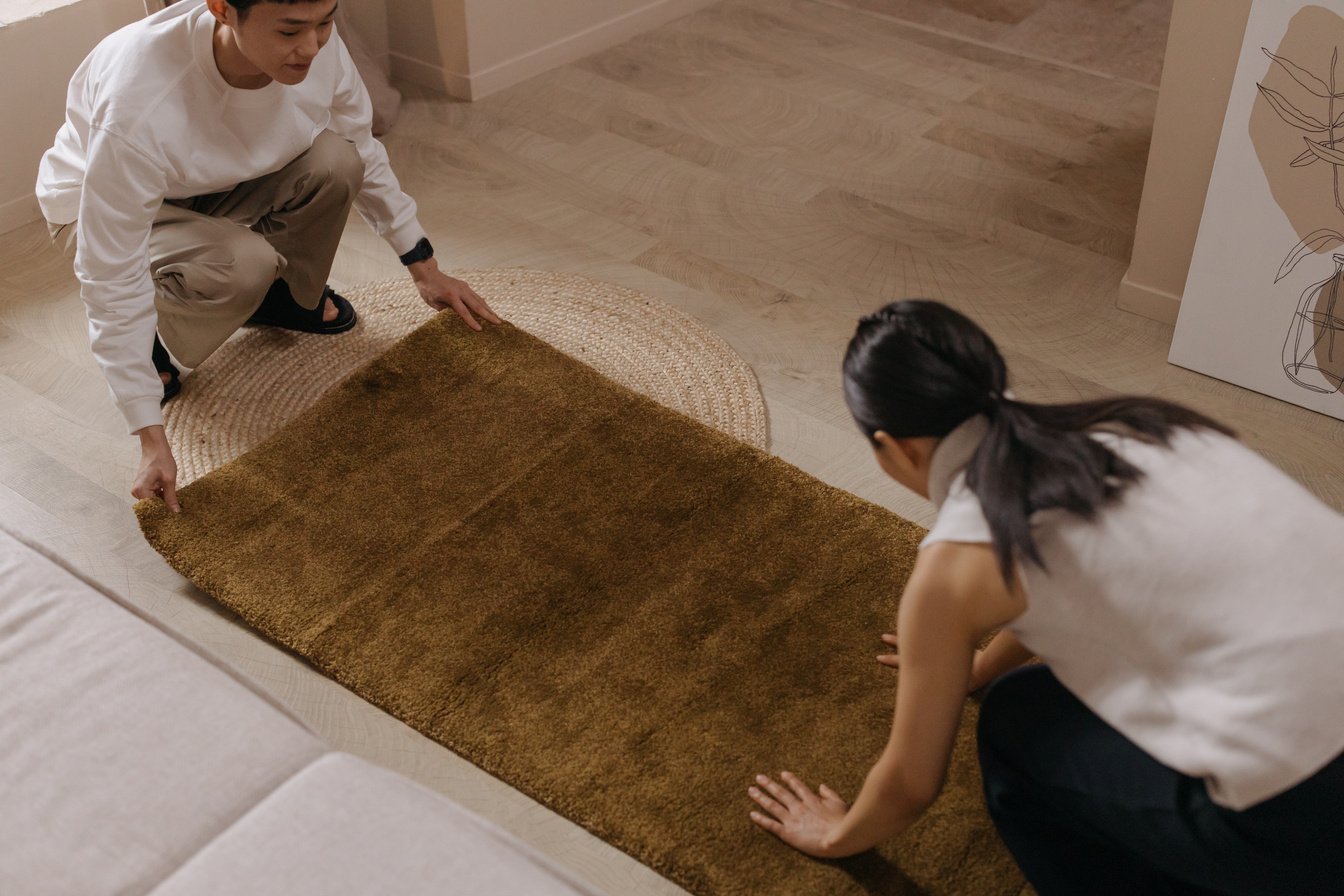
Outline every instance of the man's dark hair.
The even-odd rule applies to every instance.
[[[289,5],[293,5],[306,2],[312,2],[312,0],[226,0],[233,7],[238,11],[240,19],[245,18],[252,7],[263,3],[279,3]]]

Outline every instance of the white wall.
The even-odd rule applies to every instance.
[[[385,70],[388,54],[388,32],[387,21],[388,15],[387,4],[382,0],[341,0],[340,9],[358,33],[360,38],[371,54],[384,64]]]
[[[1143,191],[1130,266],[1119,286],[1117,307],[1174,325],[1189,270],[1228,101],[1252,0],[1176,0],[1173,10]]]
[[[388,28],[390,69],[394,78],[449,93],[462,98],[470,99],[470,88],[466,33],[466,0],[399,0],[388,7]]]
[[[389,7],[389,39],[393,76],[465,99],[477,99],[550,69],[614,45],[640,33],[712,4],[712,0],[531,0],[401,0]]]
[[[103,36],[144,15],[143,0],[78,0],[40,14],[0,26],[0,135],[0,233],[40,218],[34,192],[38,162],[64,120],[66,87],[76,68]]]

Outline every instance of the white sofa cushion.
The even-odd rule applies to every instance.
[[[147,892],[266,796],[329,749],[300,722],[226,670],[140,617],[138,613],[0,529],[0,795],[0,894],[102,894]]]
[[[418,896],[453,894],[571,896],[596,892],[502,830],[442,797],[400,776],[347,754],[331,753],[305,769],[247,814],[153,892],[153,896],[361,896],[379,893]]]
[[[101,894],[334,896],[377,893],[572,896],[599,892],[492,824],[407,779],[330,748],[269,696],[113,594],[74,574],[57,560],[0,525],[0,866],[0,894]]]

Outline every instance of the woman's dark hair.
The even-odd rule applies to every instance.
[[[935,301],[914,299],[893,302],[861,320],[843,361],[844,395],[852,416],[870,440],[880,430],[896,438],[945,436],[974,415],[987,416],[990,428],[966,468],[966,484],[979,498],[993,537],[994,548],[1006,581],[1010,580],[1014,557],[1044,565],[1028,522],[1033,513],[1057,507],[1088,519],[1142,475],[1140,470],[1088,434],[1095,429],[1114,429],[1151,443],[1167,445],[1175,428],[1204,428],[1232,436],[1230,429],[1192,410],[1170,402],[1142,397],[1119,397],[1056,405],[1033,404],[1007,397],[1007,368],[994,342],[980,327],[958,312]]]

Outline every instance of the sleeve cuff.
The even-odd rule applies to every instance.
[[[128,425],[128,433],[133,434],[148,426],[163,425],[164,419],[159,397],[150,396],[143,398],[137,398],[121,404],[120,408]]]
[[[390,245],[398,257],[412,250],[422,237],[428,236],[417,218],[412,218],[410,222],[388,233],[385,237],[386,242]]]

